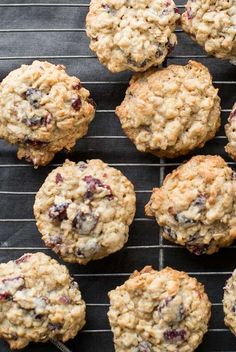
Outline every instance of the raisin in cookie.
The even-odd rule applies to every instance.
[[[52,338],[65,341],[74,337],[85,324],[85,304],[81,297],[77,283],[72,280],[66,267],[42,253],[28,253],[16,260],[6,263],[0,264],[0,337],[7,341],[12,349],[20,349],[32,342],[45,342]]]
[[[162,63],[167,55],[177,43],[175,32],[176,24],[180,17],[173,0],[92,0],[86,22],[87,34],[91,40],[90,46],[91,50],[95,51],[101,63],[107,66],[110,71],[115,72],[119,72],[124,70],[143,71],[154,65],[158,65]]]
[[[228,139],[228,143],[225,148],[226,152],[235,160],[236,160],[236,104],[235,104],[230,115],[228,119],[228,124],[226,124],[225,129],[226,135]]]
[[[182,26],[185,32],[187,32],[199,45],[203,46],[207,53],[222,59],[232,59],[236,57],[236,5],[235,0],[188,0],[186,7],[186,12],[183,13],[182,18]]]
[[[145,209],[147,215],[155,217],[159,225],[163,227],[163,236],[167,239],[178,244],[185,246],[190,251],[197,255],[204,254],[211,254],[218,251],[220,247],[228,246],[233,242],[236,237],[236,181],[235,174],[232,170],[220,156],[198,156],[194,157],[188,162],[183,164],[166,177],[162,187],[154,189],[150,200]]]
[[[225,323],[230,329],[233,333],[235,336],[236,334],[236,270],[235,270],[230,278],[227,282],[226,286],[224,289],[224,294],[223,305],[225,317]]]
[[[64,148],[70,150],[75,144],[77,139],[81,138],[87,133],[88,127],[94,116],[95,110],[93,101],[89,97],[89,92],[81,86],[79,78],[69,76],[65,71],[65,67],[61,65],[56,66],[47,62],[34,61],[31,65],[22,65],[20,68],[13,71],[3,80],[0,86],[0,138],[4,139],[10,143],[19,145],[18,156],[19,159],[24,158],[28,161],[32,161],[35,166],[48,164],[53,158],[56,153]]]
[[[195,148],[204,146],[205,142],[214,137],[217,130],[220,124],[220,99],[218,96],[218,90],[213,87],[212,82],[212,78],[207,68],[201,64],[190,60],[186,66],[172,65],[167,68],[159,70],[151,70],[143,74],[137,74],[132,78],[124,100],[120,106],[116,108],[116,113],[126,134],[134,143],[139,151],[146,152],[150,152],[159,157],[167,157],[171,158],[186,154]]]
[[[66,261],[71,262],[77,262],[81,264],[85,264],[91,260],[100,259],[108,255],[121,249],[127,241],[129,228],[135,213],[135,205],[136,199],[134,189],[132,183],[119,171],[108,166],[100,160],[91,160],[86,163],[82,162],[75,164],[74,162],[66,161],[63,166],[56,169],[50,174],[36,196],[34,211],[38,228],[46,245],[51,248]]]
[[[135,271],[127,281],[122,285],[109,293],[111,305],[108,316],[114,336],[115,352],[172,352],[176,351],[183,352],[193,352],[201,342],[206,331],[211,312],[210,313],[211,305],[202,285],[194,278],[189,277],[186,273],[167,268],[158,272],[149,267],[145,267],[141,272]]]

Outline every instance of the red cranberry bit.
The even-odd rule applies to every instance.
[[[30,127],[38,127],[43,125],[44,123],[45,118],[40,116],[34,115],[32,118],[28,119],[25,120],[26,125]]]
[[[76,90],[80,90],[82,88],[82,84],[80,82],[72,87]]]
[[[231,112],[229,117],[228,120],[230,123],[233,119],[234,121],[236,117],[236,109]]]
[[[56,176],[56,184],[62,183],[63,182],[63,178],[61,174],[59,173],[57,173]]]
[[[48,113],[46,117],[44,119],[44,125],[47,126],[52,122],[52,114],[50,113]]]
[[[168,297],[164,299],[163,299],[160,303],[157,309],[160,314],[163,309],[164,308],[168,306],[170,302],[175,298],[173,297]]]
[[[51,331],[60,330],[63,326],[63,324],[57,323],[49,323],[48,325],[48,329]]]
[[[57,220],[62,221],[66,219],[67,219],[67,209],[69,205],[69,203],[62,203],[58,205],[53,205],[49,210],[49,217],[53,219],[53,220]]]
[[[206,254],[209,248],[209,244],[198,244],[194,245],[187,245],[187,248],[193,253],[198,256],[203,255],[201,254]]]
[[[190,8],[186,10],[188,11],[186,12],[188,20],[189,20],[193,19],[194,16],[193,15],[192,9]]]
[[[49,142],[45,142],[37,140],[33,140],[26,138],[24,142],[24,143],[29,145],[35,148],[39,148],[38,149],[45,147],[49,144]]]
[[[77,99],[72,100],[72,104],[71,104],[74,110],[79,111],[80,111],[82,105],[82,101],[81,101],[80,97],[77,97]]]
[[[142,343],[141,341],[137,347],[136,352],[152,352],[152,347],[151,343],[150,343],[146,341],[142,341]]]
[[[93,193],[95,193],[96,192],[98,187],[104,188],[108,190],[109,191],[109,195],[107,196],[109,200],[112,200],[114,198],[112,192],[111,187],[108,185],[103,184],[100,180],[91,176],[85,176],[83,179],[87,184],[88,185],[88,189],[86,194],[85,197],[89,199],[90,199],[93,197]]]
[[[15,260],[15,263],[18,264],[28,261],[29,257],[30,259],[32,255],[30,254],[26,254]]]
[[[174,11],[175,13],[179,14],[180,13],[178,8],[176,7],[175,6]]]
[[[186,338],[186,330],[182,329],[169,329],[164,332],[164,337],[165,341],[172,343],[175,343],[184,341]]]
[[[43,96],[43,94],[39,89],[33,88],[29,88],[26,92],[25,94],[26,98],[29,102],[34,108],[38,108],[40,107],[40,103]]]
[[[191,205],[196,206],[198,206],[200,210],[204,209],[205,208],[206,200],[206,196],[202,194],[200,194],[192,203]]]
[[[96,110],[97,105],[93,99],[92,98],[88,98],[87,101],[90,105],[91,104]]]
[[[61,296],[59,299],[59,302],[64,305],[66,305],[70,304],[70,298],[69,297],[64,295],[65,296]]]
[[[91,212],[87,213],[85,213],[81,211],[79,211],[74,219],[72,224],[75,229],[78,230],[79,234],[82,235],[89,235],[94,228],[96,227],[98,220],[98,216],[97,216]]]
[[[10,292],[5,291],[5,292],[0,293],[0,301],[10,300],[12,297],[10,293]]]
[[[49,240],[45,241],[47,246],[47,247],[52,248],[53,248],[61,244],[62,244],[62,238],[59,236],[51,236]]]

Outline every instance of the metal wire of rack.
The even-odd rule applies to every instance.
[[[33,218],[32,209],[35,194],[49,172],[67,158],[79,161],[94,158],[100,158],[123,171],[135,185],[137,196],[137,213],[131,229],[129,242],[123,250],[103,260],[82,267],[71,264],[67,265],[74,278],[79,282],[83,296],[87,304],[87,326],[74,340],[63,345],[43,344],[31,345],[24,350],[28,352],[39,352],[45,350],[49,352],[64,351],[109,352],[113,351],[112,336],[106,315],[109,303],[106,292],[122,283],[136,269],[140,269],[145,265],[151,265],[160,269],[168,265],[179,270],[183,270],[196,277],[204,284],[213,304],[212,315],[208,333],[198,351],[218,351],[231,352],[236,351],[235,338],[224,325],[221,299],[225,282],[235,267],[235,245],[221,250],[218,254],[210,257],[195,257],[182,248],[171,244],[158,235],[158,228],[154,220],[145,217],[143,209],[150,196],[152,188],[161,184],[166,174],[190,156],[173,160],[158,159],[153,156],[137,152],[130,141],[125,137],[114,114],[115,106],[122,101],[130,73],[124,73],[113,75],[100,65],[94,54],[90,52],[85,32],[85,17],[88,10],[89,0],[72,2],[68,0],[35,1],[0,0],[0,80],[4,78],[9,72],[24,63],[31,63],[34,58],[67,65],[68,72],[80,77],[98,105],[96,117],[89,130],[89,135],[77,143],[75,150],[69,155],[62,153],[56,157],[52,164],[47,167],[35,170],[29,165],[16,159],[15,148],[1,141],[0,146],[0,262],[14,259],[26,252],[42,251],[56,258],[54,254],[42,243]],[[236,82],[236,68],[228,63],[207,56],[202,49],[183,33],[181,29],[177,29],[179,44],[167,60],[166,64],[175,63],[184,64],[190,59],[198,60],[208,66],[214,76],[214,84],[219,87],[222,100],[222,126],[216,138],[194,154],[221,154],[227,161],[233,168],[236,164],[230,160],[223,150],[226,140],[223,127],[235,100],[234,90]],[[4,342],[0,342],[0,352],[9,352],[9,348]],[[177,0],[177,4],[181,11],[186,0]]]

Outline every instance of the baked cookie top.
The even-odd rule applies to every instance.
[[[202,285],[194,278],[189,277],[186,273],[167,268],[158,272],[149,267],[145,267],[141,272],[135,271],[127,281],[121,286],[110,292],[109,295],[111,305],[108,314],[109,319],[114,336],[115,348],[116,352],[152,352],[181,351],[190,352],[194,351],[201,342],[203,337],[207,330],[207,326],[210,316],[210,311],[211,305]]]
[[[91,260],[99,259],[119,250],[124,246],[128,239],[129,226],[134,218],[136,198],[132,183],[119,171],[111,167],[99,160],[91,160],[86,163],[82,162],[76,164],[67,160],[62,167],[57,168],[51,172],[36,196],[34,211],[38,228],[46,245],[51,248],[62,257],[65,261],[74,262],[85,264]]]
[[[225,125],[225,129],[226,135],[228,139],[228,143],[225,148],[226,152],[235,160],[236,160],[236,104],[235,104],[230,115],[228,119],[228,123]]]
[[[183,13],[182,18],[182,26],[185,32],[191,35],[192,38],[197,41],[197,43],[204,47],[207,53],[222,59],[231,59],[236,57],[236,23],[235,19],[236,15],[236,5],[235,0],[188,0],[186,7],[186,12]]]
[[[235,270],[229,280],[227,281],[226,286],[224,289],[224,294],[223,305],[225,317],[225,323],[230,329],[235,336],[236,334],[236,270]]]
[[[95,110],[93,101],[89,97],[89,91],[83,88],[78,78],[69,76],[65,71],[65,67],[61,65],[56,65],[46,62],[35,61],[30,65],[23,65],[19,68],[11,72],[0,84],[0,137],[13,144],[19,144],[18,157],[33,162],[34,165],[45,165],[51,161],[55,154],[63,148],[70,149],[75,145],[77,139],[83,137],[87,132],[88,126],[94,116]]]
[[[10,349],[19,349],[23,348],[31,342],[45,342],[52,338],[65,341],[74,337],[85,324],[85,304],[81,297],[77,283],[72,280],[66,267],[58,263],[57,261],[42,253],[27,253],[18,259],[7,263],[0,264],[0,337],[6,340],[10,345]]]
[[[163,236],[167,239],[171,241],[184,246],[196,255],[205,254],[211,254],[218,251],[220,247],[224,247],[230,245],[236,237],[236,180],[235,173],[220,156],[205,156],[196,156],[180,166],[165,178],[162,188],[155,188],[150,200],[145,209],[147,215],[155,217],[159,225],[163,227]]]
[[[86,21],[87,34],[91,40],[90,45],[91,50],[95,51],[101,63],[107,66],[110,71],[115,72],[119,72],[124,70],[143,71],[154,65],[158,65],[162,63],[169,52],[173,49],[177,42],[176,35],[173,33],[176,27],[176,22],[179,20],[180,16],[173,0],[92,0],[90,6]]]
[[[198,62],[190,61],[186,66],[174,65],[158,70],[149,70],[148,72],[134,75],[126,92],[125,100],[116,109],[116,113],[126,134],[134,143],[139,151],[146,152],[150,152],[160,157],[175,157],[186,154],[193,149],[204,145],[206,141],[214,137],[217,130],[220,124],[220,99],[218,96],[218,89],[215,89],[212,84],[212,78],[207,68]]]

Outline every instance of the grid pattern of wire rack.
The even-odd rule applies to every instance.
[[[16,159],[15,148],[1,141],[0,146],[0,262],[16,258],[26,252],[42,251],[54,257],[53,253],[44,246],[37,231],[32,211],[35,194],[47,175],[56,165],[60,164],[67,158],[77,161],[95,158],[99,158],[120,169],[135,185],[138,200],[135,220],[131,228],[129,242],[123,250],[101,261],[83,267],[69,264],[68,268],[80,285],[84,298],[87,303],[87,326],[74,340],[67,343],[67,348],[60,347],[62,351],[81,352],[113,352],[112,336],[107,319],[108,301],[107,292],[127,279],[130,273],[147,265],[151,265],[158,269],[169,266],[186,271],[200,280],[205,286],[213,305],[212,316],[208,333],[198,351],[220,351],[229,352],[236,351],[235,338],[223,324],[222,297],[224,284],[235,266],[236,246],[232,246],[211,257],[195,257],[182,248],[172,245],[159,237],[159,230],[154,220],[145,218],[143,208],[150,196],[152,188],[161,184],[165,175],[187,158],[171,160],[161,160],[151,155],[139,153],[124,135],[114,114],[114,109],[122,101],[131,73],[111,74],[99,62],[89,49],[85,31],[85,17],[88,10],[89,0],[66,1],[60,0],[16,1],[0,0],[0,80],[4,78],[9,72],[24,63],[29,64],[35,59],[47,60],[51,62],[65,64],[69,73],[79,76],[98,105],[96,117],[90,128],[88,136],[77,143],[76,147],[70,155],[61,152],[48,167],[35,170],[29,165]],[[183,65],[190,59],[198,60],[209,67],[214,77],[214,84],[220,88],[220,95],[222,99],[222,126],[215,139],[207,144],[204,149],[195,153],[210,154],[221,154],[233,167],[234,164],[223,151],[226,140],[223,127],[235,100],[236,68],[228,63],[209,57],[178,28],[179,44],[164,64],[178,63]],[[28,352],[37,352],[45,350],[49,352],[59,351],[55,345],[48,343],[31,345],[24,350]],[[8,352],[9,348],[4,342],[0,342],[0,352]],[[181,11],[186,0],[177,0],[177,4]]]

